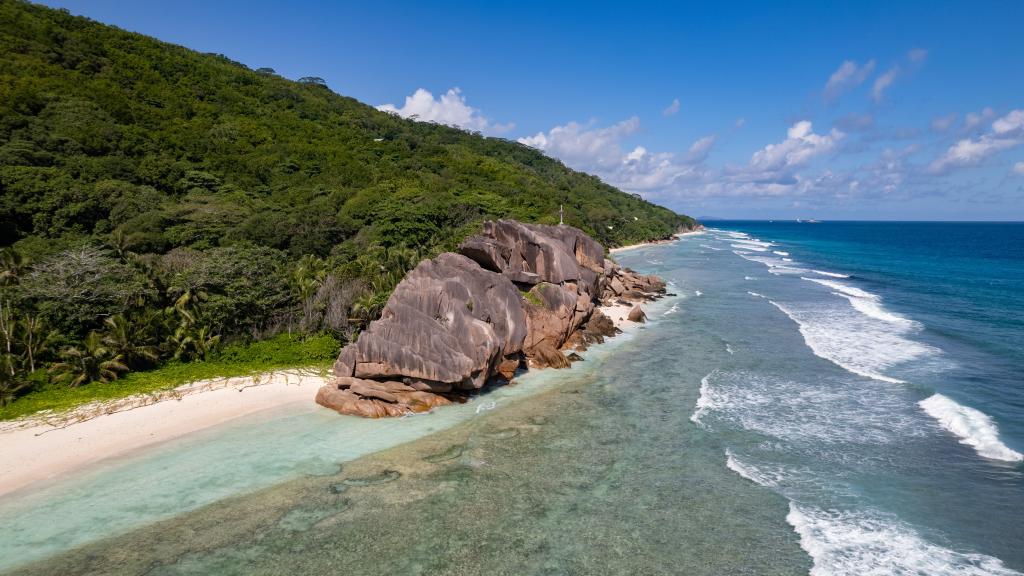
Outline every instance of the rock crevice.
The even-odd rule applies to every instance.
[[[421,412],[457,401],[495,379],[509,381],[521,366],[562,368],[571,364],[564,349],[582,349],[617,332],[613,323],[599,311],[598,305],[620,301],[643,302],[665,294],[665,283],[658,277],[640,275],[605,258],[602,245],[574,227],[525,224],[509,220],[486,222],[481,233],[465,240],[455,253],[446,253],[422,262],[399,283],[384,308],[380,319],[372,322],[356,341],[343,348],[335,364],[333,381],[319,390],[315,401],[340,413],[376,417]]]

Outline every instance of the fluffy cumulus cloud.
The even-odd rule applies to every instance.
[[[1020,161],[1022,162],[1016,162],[1013,166],[1013,172],[1016,174],[1020,175],[1024,175],[1024,161]]]
[[[672,116],[678,113],[680,109],[681,104],[679,99],[675,98],[670,105],[663,110],[662,113],[663,116]]]
[[[803,120],[792,125],[787,132],[787,138],[782,142],[768,145],[753,154],[750,163],[751,167],[758,170],[778,170],[798,167],[806,163],[811,159],[832,150],[838,141],[842,139],[844,134],[836,129],[825,135],[813,133],[811,121]]]
[[[845,92],[863,83],[870,75],[873,71],[876,65],[874,60],[870,60],[859,66],[856,61],[848,60],[842,63],[839,67],[829,78],[825,86],[823,94],[826,100],[833,100]]]
[[[979,136],[961,139],[952,145],[929,165],[929,171],[933,173],[942,173],[954,168],[975,166],[1002,151],[1024,144],[1024,110],[1018,109],[1010,112],[992,122],[988,130]]]
[[[514,129],[514,124],[497,124],[484,117],[479,110],[468,105],[459,88],[455,87],[450,89],[444,94],[437,98],[428,90],[421,88],[406,98],[403,107],[398,107],[392,104],[384,104],[376,107],[380,110],[416,120],[444,124],[468,130],[478,131],[490,134],[502,134]]]
[[[636,116],[608,126],[596,126],[593,122],[586,124],[571,122],[531,136],[520,138],[518,142],[531,146],[560,159],[573,168],[596,174],[607,182],[630,192],[649,192],[655,194],[674,189],[682,182],[699,178],[703,169],[703,164],[715,142],[715,136],[707,136],[696,141],[683,153],[649,151],[645,146],[626,146],[625,141],[640,129],[640,120]]]

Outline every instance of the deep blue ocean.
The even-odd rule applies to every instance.
[[[681,244],[697,244],[713,276],[738,264],[749,300],[760,304],[760,322],[730,321],[750,331],[742,339],[758,349],[745,365],[714,370],[704,378],[694,421],[726,439],[729,469],[788,498],[790,522],[820,574],[1003,574],[1024,568],[1024,316],[1024,223],[740,222],[711,223],[703,242],[694,237]],[[798,330],[805,346],[822,362],[816,362],[787,346],[779,323]],[[751,314],[748,303],[732,303],[736,314]],[[735,294],[735,283],[720,279],[721,285]],[[741,353],[733,343],[728,352]],[[774,362],[773,352],[786,360]]]

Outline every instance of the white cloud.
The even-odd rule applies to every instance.
[[[930,124],[931,130],[935,132],[946,132],[954,125],[958,117],[957,113],[949,113],[951,114],[934,118]]]
[[[826,100],[832,100],[848,90],[862,84],[873,71],[876,65],[874,60],[870,60],[859,66],[855,61],[847,60],[842,63],[839,67],[829,78],[824,89],[824,96]]]
[[[922,63],[927,59],[928,55],[928,50],[920,48],[916,48],[909,51],[907,55],[908,60],[912,63],[918,64]]]
[[[743,127],[746,123],[746,119],[742,117],[736,119],[734,123],[734,127],[738,129]]]
[[[814,157],[832,150],[836,143],[844,137],[843,133],[835,129],[826,135],[813,134],[811,121],[804,120],[795,123],[788,129],[786,140],[776,144],[770,144],[753,154],[750,161],[750,166],[758,170],[777,170],[801,166]]]
[[[884,93],[893,83],[900,72],[900,67],[897,65],[894,66],[878,77],[875,81],[872,88],[872,97],[875,102],[879,102],[883,99]]]
[[[1024,161],[1020,162],[1018,162],[1014,164],[1013,168],[1013,172],[1020,175],[1024,175]]]
[[[1024,144],[1024,110],[1017,109],[1010,112],[1004,116],[995,120],[991,125],[991,130],[976,138],[963,138],[948,148],[946,152],[932,162],[929,167],[929,171],[933,173],[940,173],[955,168],[974,166],[1001,151]]]
[[[663,110],[662,113],[663,116],[671,116],[676,114],[679,112],[681,104],[679,99],[675,98],[670,105]]]
[[[420,88],[405,99],[404,105],[400,108],[392,104],[384,104],[376,107],[380,110],[396,114],[403,117],[423,121],[440,123],[465,129],[493,134],[506,133],[514,128],[514,123],[502,124],[492,123],[477,109],[468,105],[459,88],[455,87],[450,89],[444,94],[437,98],[428,90]]]
[[[965,131],[971,131],[990,119],[995,116],[994,109],[987,107],[978,112],[971,112],[966,114],[963,127]]]
[[[615,166],[622,161],[623,156],[620,144],[624,138],[636,132],[640,125],[639,118],[635,116],[610,126],[602,128],[591,128],[592,123],[587,125],[571,122],[563,126],[556,126],[546,133],[540,132],[533,136],[520,138],[519,142],[537,148],[561,159],[570,165],[579,166],[583,165],[594,168]]]
[[[1005,116],[996,120],[992,125],[993,132],[998,135],[1018,135],[1024,132],[1024,110],[1013,110]]]
[[[715,142],[715,136],[707,136],[694,142],[685,154],[678,155],[671,152],[653,152],[641,145],[633,146],[628,152],[623,148],[624,141],[639,130],[640,122],[636,116],[606,127],[595,127],[593,122],[586,124],[571,122],[531,136],[520,138],[518,142],[534,147],[560,159],[573,168],[595,174],[608,183],[631,192],[661,193],[676,186],[680,181],[698,178],[704,170],[703,164]]]

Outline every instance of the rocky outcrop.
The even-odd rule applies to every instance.
[[[521,366],[562,368],[571,365],[564,349],[582,349],[617,332],[613,323],[596,308],[600,303],[615,300],[642,302],[665,294],[665,284],[657,277],[639,275],[604,258],[604,247],[578,229],[566,226],[542,226],[503,220],[485,223],[481,233],[466,240],[455,253],[447,253],[422,262],[401,281],[383,309],[382,316],[342,350],[334,366],[334,380],[318,392],[316,402],[342,413],[372,417],[391,416],[429,410],[477,390],[491,380],[511,380]]]

